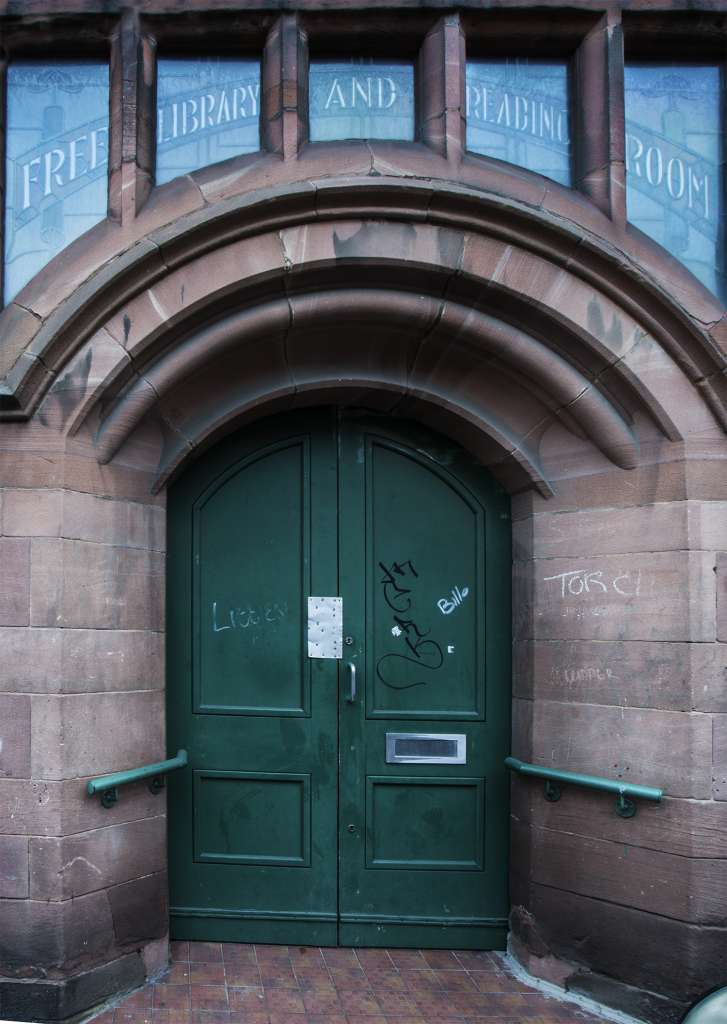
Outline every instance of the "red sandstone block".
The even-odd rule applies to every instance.
[[[0,836],[0,897],[27,898],[29,894],[28,877],[28,840],[22,836]]]
[[[727,801],[727,714],[713,715],[713,799],[721,801]]]
[[[158,817],[116,825],[65,838],[30,838],[30,896],[34,899],[66,899],[109,887],[166,868],[166,821],[165,817]]]
[[[93,541],[97,543],[142,548],[152,550],[165,550],[165,511],[154,505],[146,505],[138,502],[114,501],[75,491],[66,491],[63,496],[63,514],[62,535],[66,538]]]
[[[527,856],[531,869],[532,882],[675,919],[703,925],[720,925],[724,918],[724,895],[727,868],[723,859],[696,858],[685,865],[684,857],[541,828],[530,829],[516,825],[513,832],[515,856],[523,856],[523,846],[530,848]]]
[[[63,493],[59,490],[20,489],[5,491],[3,497],[2,533],[7,536],[47,536],[56,537],[60,535],[61,515]]]
[[[30,543],[27,539],[0,537],[0,578],[2,582],[0,589],[0,625],[26,625],[29,621]]]
[[[0,778],[30,778],[30,722],[31,708],[29,696],[20,694],[0,694]]]
[[[727,648],[723,644],[686,643],[655,641],[523,641],[514,644],[513,690],[516,696],[576,703],[655,708],[677,711],[727,711],[727,689],[724,682]]]
[[[33,563],[31,589],[32,620],[34,625],[51,626],[135,629],[141,628],[160,629],[163,619],[163,558],[159,553],[78,541],[37,538],[33,540]]]
[[[662,788],[667,795],[709,800],[711,794],[712,719],[709,715],[645,709],[608,708],[583,704],[571,704],[542,700],[534,702],[517,700],[513,701],[513,753],[524,760],[551,767]]]
[[[676,640],[711,641],[715,639],[715,577],[711,553],[674,551],[566,558],[539,559],[528,564],[526,585],[531,593],[534,637],[538,639],[597,639]]]
[[[113,693],[75,694],[32,697],[32,762],[34,778],[57,779],[85,777],[134,767],[164,759],[164,705],[163,694],[153,691]],[[88,799],[80,786],[77,799],[84,801]]]

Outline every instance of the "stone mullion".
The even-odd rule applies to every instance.
[[[285,160],[296,159],[300,148],[308,139],[308,54],[307,35],[301,30],[297,14],[287,14],[280,17],[271,29],[264,47],[262,76],[263,82],[261,106],[261,139],[263,148],[279,155]]]
[[[575,152],[575,183],[602,211],[621,226],[626,220],[625,197],[623,62],[623,37],[619,10],[612,10],[589,32],[577,50],[574,64],[575,94],[573,133]]]
[[[124,224],[131,222],[143,206],[153,186],[155,157],[155,95],[156,91],[155,40],[142,32],[137,11],[127,10],[111,40],[111,72],[109,166],[109,217]]]
[[[465,52],[465,41],[459,15],[451,14],[441,18],[425,39],[420,52],[418,64],[418,116],[422,141],[432,149],[456,164],[460,162],[464,149],[465,129],[464,108]]]

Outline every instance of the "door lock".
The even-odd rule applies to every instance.
[[[347,831],[352,834],[356,834],[357,828],[354,824],[348,824],[347,827]]]
[[[353,644],[355,639],[351,636],[346,636],[344,639],[344,644],[348,646],[354,645]]]

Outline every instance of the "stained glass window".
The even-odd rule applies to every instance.
[[[107,215],[109,81],[106,63],[51,61],[42,63],[16,62],[8,67],[7,92],[6,190],[4,287],[7,302],[58,252]]]
[[[720,68],[714,65],[629,64],[625,71],[626,158],[627,207],[629,220],[679,259],[715,294],[725,296],[724,209],[724,138],[721,128],[722,84]]]
[[[158,100],[156,182],[162,184],[178,176],[231,157],[259,150],[260,66],[258,61],[221,58],[200,59],[159,59],[158,64],[157,96]]]
[[[566,63],[540,60],[499,60],[468,61],[466,69],[466,91],[467,147],[470,151],[500,159],[530,169],[566,185],[571,185],[571,157],[569,127],[568,69]]]
[[[414,137],[414,68],[411,62],[390,62],[371,59],[353,59],[339,62],[310,61],[310,140],[316,141],[355,139],[382,139],[412,141]]]

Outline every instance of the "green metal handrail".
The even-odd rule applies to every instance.
[[[179,750],[176,757],[160,762],[136,768],[99,777],[88,781],[86,787],[88,795],[100,795],[100,801],[103,807],[110,808],[118,801],[118,787],[149,778],[149,790],[155,794],[161,791],[165,784],[164,777],[167,773],[186,766],[188,762],[187,750]]]
[[[561,798],[561,785],[576,785],[617,794],[616,811],[621,817],[628,818],[635,816],[637,807],[633,799],[638,798],[659,802],[664,792],[658,788],[642,786],[602,777],[554,769],[527,763],[510,756],[505,759],[505,766],[521,774],[545,779],[545,799],[554,802]]]

